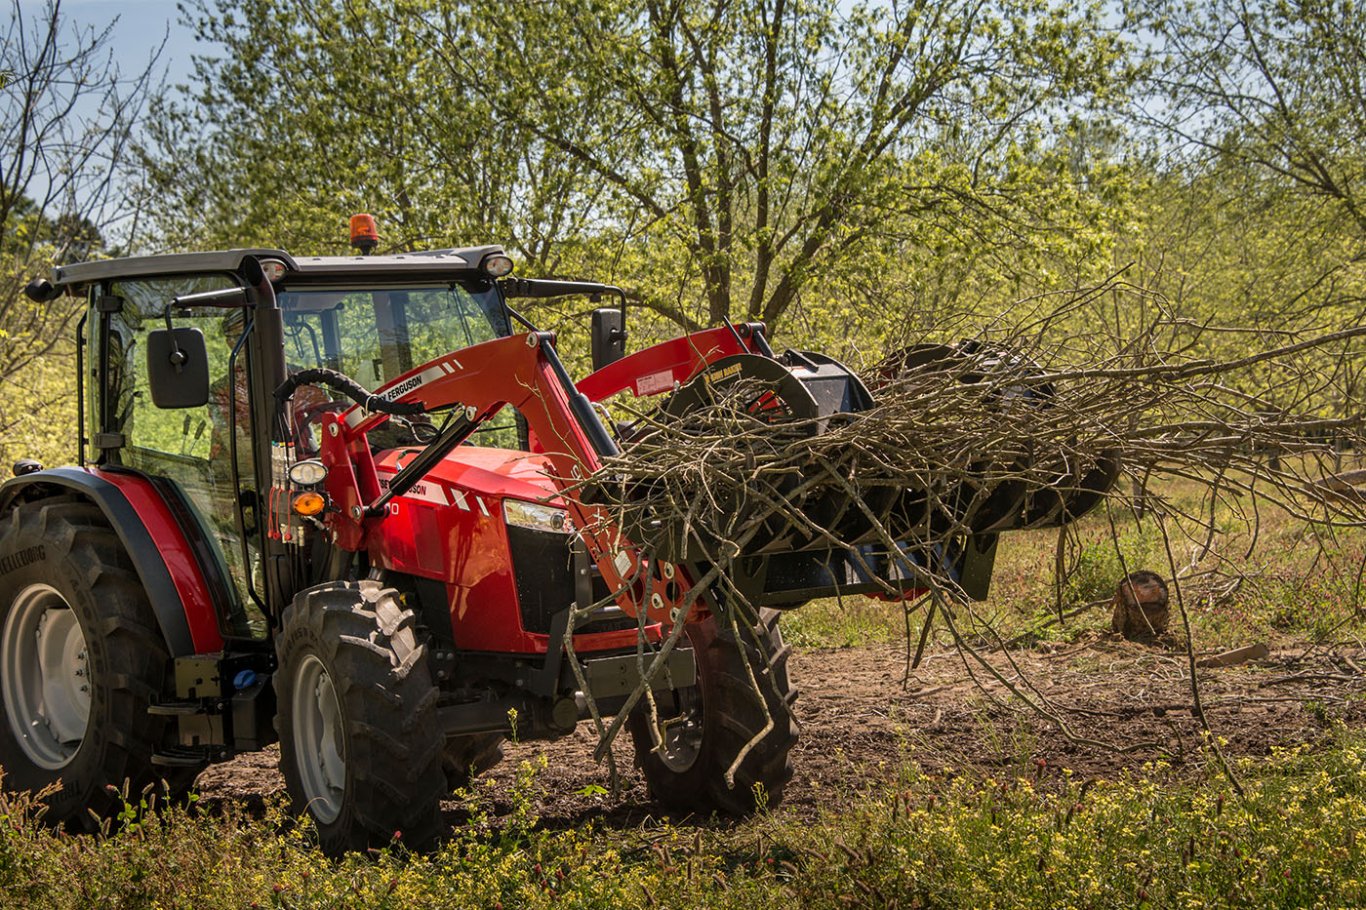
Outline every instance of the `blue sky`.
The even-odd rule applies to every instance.
[[[169,33],[169,37],[159,63],[167,69],[168,83],[185,82],[191,74],[191,55],[206,53],[208,47],[195,41],[193,31],[179,24],[179,14],[175,0],[62,0],[61,11],[70,22],[100,29],[117,19],[112,36],[112,46],[117,50],[126,73],[140,70],[149,56]],[[20,5],[26,15],[40,11],[43,0],[20,0]]]

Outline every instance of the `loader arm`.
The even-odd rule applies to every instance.
[[[534,332],[497,339],[445,354],[400,376],[374,392],[374,396],[395,403],[416,403],[429,412],[451,409],[451,417],[438,439],[407,464],[422,472],[443,455],[507,405],[517,408],[540,444],[548,478],[552,481],[591,557],[622,610],[634,618],[644,611],[650,621],[674,622],[705,607],[688,596],[690,586],[682,570],[646,559],[633,542],[625,538],[604,506],[586,501],[584,480],[602,467],[602,455],[614,453],[616,447],[586,398],[574,388],[556,354],[551,333]],[[366,436],[389,419],[385,414],[367,411],[358,405],[344,412],[323,416],[322,460],[328,468],[327,491],[337,509],[328,516],[339,547],[355,551],[365,548],[369,535],[397,506],[389,501],[404,478],[406,466],[383,491]]]
[[[772,355],[763,339],[764,327],[762,323],[746,323],[738,325],[727,325],[671,339],[634,353],[588,375],[577,384],[577,390],[594,402],[602,401],[620,392],[630,390],[635,397],[646,397],[672,391],[680,384],[686,383],[711,364],[725,357],[745,353]]]

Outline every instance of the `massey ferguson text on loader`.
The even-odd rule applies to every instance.
[[[657,713],[635,708],[628,722],[651,794],[669,809],[739,813],[780,800],[796,732],[778,610],[830,595],[912,593],[918,578],[901,554],[775,534],[745,554],[746,580],[758,621],[732,625],[718,585],[692,590],[711,568],[667,539],[632,541],[581,483],[631,439],[602,419],[598,403],[620,392],[661,400],[661,415],[679,415],[728,382],[753,382],[783,397],[785,412],[805,419],[872,408],[875,396],[843,365],[815,353],[773,353],[761,324],[721,325],[625,356],[625,296],[609,285],[511,278],[512,262],[498,246],[395,255],[307,258],[262,248],[122,259],[63,266],[28,291],[40,303],[71,293],[87,303],[79,330],[79,464],[47,470],[25,461],[0,489],[0,760],[7,790],[60,786],[47,799],[49,820],[79,828],[118,811],[117,788],[163,781],[173,792],[188,787],[203,766],[280,741],[282,770],[297,811],[309,813],[329,853],[388,842],[396,830],[416,848],[441,837],[440,799],[499,760],[504,737],[551,738],[571,732],[592,703],[603,714],[619,713],[642,680],[639,669],[680,622],[685,634],[651,682]],[[1110,485],[1112,470],[1025,523],[1018,502],[993,515],[939,557],[969,595],[984,596],[999,531],[1077,517]],[[594,372],[575,384],[557,355],[554,335],[534,328],[508,302],[576,294],[622,299],[592,318]]]

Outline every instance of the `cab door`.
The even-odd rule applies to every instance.
[[[147,333],[166,326],[167,307],[176,296],[236,286],[230,275],[183,275],[163,278],[141,278],[109,282],[101,290],[96,308],[99,318],[94,419],[100,464],[135,469],[150,478],[182,517],[210,583],[224,637],[262,639],[268,631],[261,605],[261,565],[252,444],[254,425],[245,339],[246,310],[207,308],[174,310],[173,325],[200,329],[206,342],[211,386],[206,406],[166,410],[155,406],[147,381]]]

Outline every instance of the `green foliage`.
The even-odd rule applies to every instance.
[[[7,380],[0,380],[0,476],[7,476],[10,466],[21,458],[33,458],[48,466],[74,463],[77,452],[77,423],[74,350],[64,343],[42,359],[31,362]]]
[[[1357,3],[1270,0],[1187,3],[1174,0],[1138,0],[1126,6],[1131,29],[1147,36],[1144,53],[1149,68],[1135,120],[1157,147],[1143,234],[1125,252],[1138,263],[1137,281],[1159,294],[1163,305],[1188,325],[1173,342],[1213,356],[1237,356],[1284,337],[1287,331],[1361,324],[1363,313],[1362,239],[1366,239],[1366,201],[1361,188],[1366,169],[1366,103],[1362,91],[1366,15]],[[1286,374],[1251,371],[1237,384],[1240,391],[1257,397],[1268,412],[1301,405],[1314,394]],[[1362,379],[1363,354],[1355,344],[1331,354],[1348,391],[1336,400],[1315,399],[1312,406],[1327,416],[1354,415]]]
[[[871,905],[1006,907],[1313,905],[1348,906],[1361,901],[1366,884],[1355,868],[1363,849],[1352,829],[1361,812],[1366,783],[1359,747],[1348,746],[1325,757],[1292,752],[1275,755],[1241,801],[1218,783],[1195,789],[1165,785],[1157,768],[1142,778],[1082,783],[1064,780],[1062,787],[1044,789],[1024,780],[981,782],[959,777],[926,795],[924,778],[912,774],[904,798],[883,796],[789,843],[831,845],[804,849],[791,885],[800,904],[829,900],[833,885]]]
[[[1073,141],[1126,84],[1120,43],[1100,26],[1100,7],[1029,0],[835,8],[790,0],[742,0],[712,8],[583,0],[511,10],[456,8],[415,0],[370,4],[260,0],[245,4],[203,1],[192,12],[200,34],[226,48],[222,58],[201,61],[197,85],[179,102],[161,108],[148,158],[152,180],[148,203],[168,245],[278,243],[301,253],[337,249],[344,214],[366,208],[380,216],[391,249],[502,239],[531,273],[580,272],[632,286],[644,308],[681,325],[714,324],[722,318],[783,321],[800,306],[806,335],[835,335],[889,279],[900,302],[922,285],[956,296],[1006,280],[1031,283],[1038,272],[1074,278],[1112,237],[1114,204],[1125,196],[1123,174]]]
[[[1366,845],[1357,833],[1366,811],[1366,747],[1348,736],[1321,753],[1289,750],[1242,768],[1247,797],[1240,799],[1219,779],[1180,784],[1161,766],[1115,780],[1005,779],[931,775],[906,764],[899,780],[841,800],[840,807],[810,820],[767,815],[733,829],[647,824],[636,831],[592,826],[555,832],[539,826],[528,811],[494,818],[469,802],[470,820],[440,852],[428,857],[406,852],[399,831],[387,848],[331,862],[314,849],[309,825],[291,823],[276,803],[255,820],[230,805],[210,814],[181,807],[154,807],[146,797],[131,796],[122,827],[100,836],[72,836],[37,825],[33,803],[23,796],[0,796],[0,882],[10,907],[154,906],[204,909],[252,907],[547,907],[962,906],[985,907],[1140,906],[1355,906],[1366,900]],[[520,788],[513,802],[529,806],[536,789]]]
[[[785,614],[780,624],[785,643],[801,648],[843,648],[898,641],[905,638],[907,626],[903,604],[887,603],[860,596],[815,601]],[[924,613],[917,612],[912,616],[911,627],[913,635],[917,634]]]
[[[1113,598],[1121,579],[1130,573],[1155,567],[1165,576],[1167,560],[1159,532],[1151,523],[1146,527],[1135,527],[1131,524],[1120,526],[1118,534],[1112,533],[1109,527],[1098,527],[1094,524],[1075,539],[1075,549],[1065,557],[1063,602],[1065,607],[1076,607],[1091,602]]]
[[[1366,98],[1360,90],[1366,67],[1361,51],[1366,38],[1366,11],[1351,0],[1257,0],[1251,3],[1226,0],[1196,4],[1155,0],[1140,0],[1129,7],[1134,27],[1147,29],[1155,40],[1148,51],[1160,68],[1151,86],[1150,122],[1186,144],[1197,161],[1212,154],[1246,165],[1250,171],[1318,199],[1328,219],[1346,219],[1360,234],[1366,225],[1361,186],[1366,175]]]

